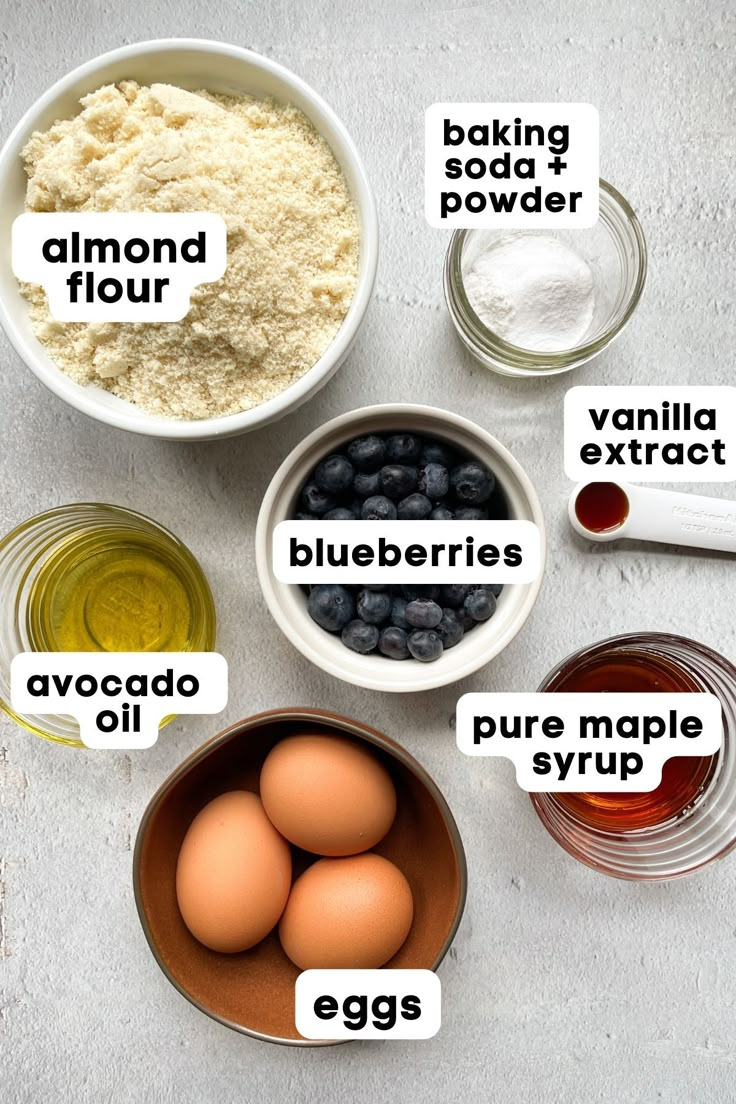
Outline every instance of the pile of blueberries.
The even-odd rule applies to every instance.
[[[328,454],[317,466],[300,492],[298,519],[367,520],[478,520],[507,518],[506,504],[490,469],[439,440],[404,433],[385,435],[372,434],[351,440],[341,453]],[[377,650],[390,659],[401,660],[411,657],[422,662],[434,662],[477,624],[492,618],[502,585],[469,585],[349,586],[322,584],[308,588],[308,611],[313,620],[328,632],[339,633],[345,646],[363,655]]]

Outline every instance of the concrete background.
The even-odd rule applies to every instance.
[[[610,881],[573,862],[546,836],[505,762],[469,762],[455,750],[451,718],[460,691],[534,689],[549,666],[572,649],[614,632],[657,628],[692,635],[734,657],[733,566],[724,558],[625,545],[599,550],[574,538],[563,516],[568,487],[561,458],[562,398],[571,383],[732,383],[734,327],[734,9],[725,0],[634,3],[485,4],[462,0],[240,3],[148,0],[144,5],[31,0],[3,13],[0,109],[4,134],[47,86],[71,67],[104,50],[150,36],[187,35],[226,39],[276,58],[314,84],[343,118],[365,157],[381,213],[382,253],[375,300],[351,359],[320,397],[277,427],[232,441],[189,448],[114,432],[79,416],[45,391],[2,339],[0,351],[0,530],[5,531],[36,512],[67,501],[97,499],[132,506],[166,523],[192,547],[210,576],[221,617],[220,647],[232,664],[231,702],[222,718],[177,722],[148,753],[113,755],[67,752],[0,721],[0,1022],[1,1096],[9,1103],[56,1101],[287,1102],[464,1101],[725,1103],[736,1099],[736,859],[676,884],[645,886]],[[361,1044],[309,1052],[273,1047],[236,1035],[199,1014],[168,985],[150,956],[138,924],[131,893],[131,846],[142,810],[158,784],[188,752],[226,723],[279,703],[320,705],[355,716],[404,741],[436,777],[456,815],[467,848],[470,888],[466,916],[441,974],[444,986],[443,1031],[430,1043]],[[543,593],[523,633],[491,666],[461,686],[401,700],[341,685],[308,665],[273,625],[260,597],[253,566],[252,537],[260,498],[276,466],[305,433],[337,413],[368,402],[427,398],[480,421],[514,451],[538,487],[547,519],[550,553]],[[427,226],[422,215],[423,110],[439,100],[586,100],[600,107],[602,173],[626,194],[643,220],[651,254],[651,275],[639,312],[614,348],[570,377],[529,383],[506,382],[471,362],[456,340],[445,312],[440,274],[448,236]]]

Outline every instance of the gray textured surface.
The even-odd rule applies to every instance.
[[[112,756],[67,752],[0,722],[0,1044],[3,1100],[20,1101],[352,1101],[647,1102],[726,1102],[736,1099],[736,858],[678,884],[648,887],[610,881],[576,865],[548,839],[504,762],[469,762],[457,752],[449,722],[460,689],[533,689],[549,666],[570,649],[616,631],[660,628],[693,635],[734,657],[733,568],[725,559],[638,547],[597,550],[574,539],[562,515],[568,489],[561,460],[561,402],[570,383],[731,382],[734,323],[734,13],[727,0],[554,4],[547,15],[530,3],[400,2],[258,4],[151,0],[141,5],[29,0],[3,15],[0,97],[3,133],[53,80],[77,63],[121,43],[171,34],[221,38],[259,50],[299,72],[330,100],[358,141],[375,187],[383,238],[376,298],[353,355],[326,391],[293,418],[248,438],[196,447],[169,445],[108,430],[71,411],[44,390],[2,339],[0,351],[0,530],[42,509],[71,500],[100,499],[136,507],[169,525],[196,551],[210,576],[221,616],[220,647],[232,664],[232,699],[222,719],[193,718],[170,727],[150,753]],[[435,775],[456,814],[469,856],[468,912],[444,968],[444,1026],[430,1043],[360,1044],[311,1053],[275,1048],[240,1037],[200,1015],[169,987],[147,951],[131,899],[131,844],[141,812],[160,780],[216,726],[276,704],[315,704],[352,714],[403,740]],[[344,686],[307,665],[272,624],[258,592],[252,561],[252,536],[259,500],[275,467],[303,434],[334,414],[369,401],[422,399],[428,396],[482,422],[517,454],[539,489],[548,524],[551,555],[540,601],[522,634],[492,666],[461,686],[402,701]],[[651,277],[640,311],[615,348],[571,377],[530,384],[507,383],[471,363],[454,338],[443,305],[440,276],[446,236],[427,227],[422,216],[422,122],[425,105],[440,100],[589,100],[601,108],[602,172],[628,196],[644,222],[651,252]]]

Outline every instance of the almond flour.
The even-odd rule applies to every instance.
[[[82,99],[82,113],[33,135],[22,154],[29,180],[25,206],[32,211],[213,211],[223,216],[228,228],[228,266],[222,279],[193,289],[190,311],[182,321],[166,324],[60,323],[50,317],[43,288],[24,284],[35,332],[62,371],[81,384],[95,383],[155,415],[197,420],[247,410],[280,393],[314,365],[335,336],[351,302],[356,284],[359,244],[357,219],[345,181],[330,149],[303,114],[293,107],[154,84],[150,88],[126,82],[101,88]]]

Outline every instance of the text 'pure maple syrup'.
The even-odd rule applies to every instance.
[[[684,814],[705,789],[713,771],[717,756],[687,757],[682,756],[668,759],[663,766],[661,784],[650,792],[588,793],[555,793],[555,800],[565,807],[574,817],[593,828],[624,832],[660,824]],[[545,689],[549,692],[614,693],[697,692],[703,689],[684,670],[662,656],[633,649],[622,652],[603,653],[591,657],[579,664],[569,663],[561,669]]]
[[[577,495],[574,506],[576,516],[581,525],[591,533],[606,533],[621,527],[629,516],[629,501],[625,492],[618,484],[611,482],[593,482],[583,487]]]

